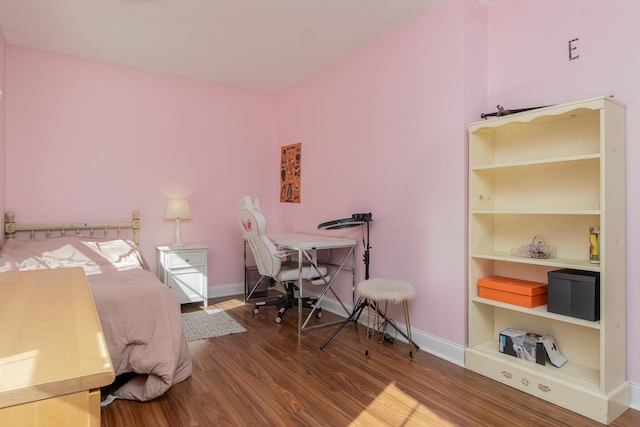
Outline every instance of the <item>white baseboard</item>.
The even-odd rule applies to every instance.
[[[640,410],[640,384],[630,383],[630,407],[635,410]]]
[[[412,340],[419,346],[421,351],[427,352],[464,368],[464,356],[465,346],[454,343],[412,327]],[[207,295],[211,298],[242,294],[244,293],[244,283],[209,287]],[[344,310],[337,301],[326,296],[322,302],[322,309],[341,316],[345,315]],[[635,410],[640,410],[640,384],[630,383],[630,407]],[[393,320],[402,332],[406,334],[406,325]],[[366,325],[366,313],[363,313],[358,323]],[[408,341],[398,333],[396,338],[406,343]],[[344,304],[350,313],[353,309],[352,305]]]
[[[222,285],[212,287],[208,287],[208,298],[212,298],[229,296],[234,295],[244,295],[244,286],[243,282],[238,284],[234,284]]]

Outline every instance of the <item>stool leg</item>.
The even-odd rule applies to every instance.
[[[385,308],[381,317],[380,313],[379,306],[377,306],[378,310],[377,311],[377,323],[376,323],[378,334],[378,340],[380,344],[384,343],[384,335],[386,331],[386,326],[387,321],[386,318],[386,314],[388,311],[388,300],[385,300]],[[381,323],[380,319],[382,317],[383,321]]]
[[[365,340],[366,338],[366,342],[365,357],[369,358],[369,346],[370,334],[371,336],[371,340],[373,340],[373,334],[370,327],[372,313],[371,312],[371,303],[369,303],[367,307],[367,330]]]
[[[404,311],[405,317],[405,321],[407,329],[409,348],[409,355],[412,360],[413,358],[413,344],[411,336],[411,330],[409,313],[408,306],[408,301],[404,299],[403,304]]]

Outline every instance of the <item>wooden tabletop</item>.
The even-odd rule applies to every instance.
[[[111,383],[115,377],[109,353],[87,280],[82,267],[59,269],[0,273],[0,408],[85,390],[94,389]]]

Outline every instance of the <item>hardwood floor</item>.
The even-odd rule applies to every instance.
[[[144,403],[133,401],[117,400],[102,409],[101,426],[333,426],[594,426],[601,424],[493,381],[422,351],[415,352],[413,360],[408,358],[408,345],[399,341],[373,345],[370,358],[364,356],[366,328],[352,323],[343,329],[322,351],[319,347],[333,330],[333,326],[306,332],[299,339],[296,333],[297,318],[295,312],[287,313],[281,326],[274,323],[275,310],[267,307],[254,317],[250,305],[243,305],[242,296],[218,299],[209,303],[223,308],[246,328],[248,332],[189,343],[193,359],[193,373],[190,378],[174,386],[158,399]],[[610,425],[621,427],[640,425],[640,411],[629,410]],[[322,322],[334,316],[324,312]],[[200,308],[185,306],[183,311]]]

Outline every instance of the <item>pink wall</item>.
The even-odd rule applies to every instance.
[[[0,166],[0,192],[0,212],[4,212],[5,208],[5,193],[6,189],[5,182],[5,171],[3,166],[6,162],[6,92],[7,44],[1,31],[0,34],[0,91],[2,91],[2,95],[0,95]],[[0,235],[4,235],[4,229],[0,230]]]
[[[241,282],[242,251],[241,234],[236,225],[236,198],[247,192],[261,196],[270,196],[278,180],[274,172],[280,155],[275,150],[275,95],[268,94],[22,48],[9,45],[8,84],[11,90],[7,119],[7,208],[15,211],[18,221],[101,221],[120,218],[127,219],[134,208],[140,210],[142,218],[142,248],[150,263],[156,266],[155,247],[175,241],[174,223],[162,219],[166,197],[186,196],[190,198],[193,219],[182,223],[182,241],[209,244],[209,281],[211,285]]]
[[[638,78],[640,74],[640,57],[636,43],[640,38],[640,29],[637,23],[640,16],[640,3],[635,0],[604,1],[594,0],[545,0],[531,1],[497,0],[488,6],[489,20],[489,51],[488,108],[501,104],[511,108],[518,108],[559,103],[602,95],[614,95],[619,100],[627,104],[627,198],[627,337],[627,374],[630,381],[640,384],[640,312],[636,306],[640,298],[640,248],[636,243],[640,241],[640,225],[637,220],[640,216],[640,148],[637,143],[640,136],[640,84]],[[576,54],[580,55],[580,59],[568,61],[568,41],[578,37]]]
[[[606,2],[591,0],[540,0],[536,2],[496,0],[485,6],[475,1],[451,0],[434,12],[394,32],[277,96],[8,46],[7,159],[6,207],[16,211],[20,221],[69,220],[69,212],[82,221],[111,219],[137,208],[143,213],[143,251],[155,263],[154,246],[173,241],[173,224],[161,220],[166,196],[187,194],[192,202],[194,219],[183,224],[183,240],[209,244],[210,286],[241,282],[241,239],[235,224],[235,197],[246,192],[260,196],[272,228],[312,232],[318,223],[363,211],[372,211],[372,275],[399,277],[413,282],[419,292],[412,307],[412,326],[462,346],[466,341],[466,125],[499,103],[514,108],[547,104],[611,94],[628,103],[627,166],[628,240],[628,378],[640,384],[640,315],[630,303],[639,299],[640,267],[632,262],[640,255],[632,242],[640,240],[640,229],[631,219],[639,217],[639,156],[636,144],[640,123],[635,102],[639,95],[640,58],[632,48],[640,33],[634,19],[640,15],[640,4],[633,0]],[[300,141],[303,145],[302,204],[279,204],[277,191],[278,147]],[[579,61],[567,61],[567,41],[579,36]],[[361,238],[357,229],[333,233]]]
[[[451,3],[376,42],[280,95],[279,141],[283,144],[301,140],[303,146],[302,201],[300,205],[280,205],[277,218],[296,230],[313,230],[319,222],[351,216],[355,212],[372,212],[374,221],[371,225],[371,276],[403,278],[418,288],[411,315],[412,326],[439,337],[464,345],[466,340],[466,248],[465,83],[465,33],[462,1]],[[360,229],[350,229],[331,233],[362,239]],[[348,298],[349,286],[344,286],[343,295]],[[360,279],[364,270],[360,264]]]

